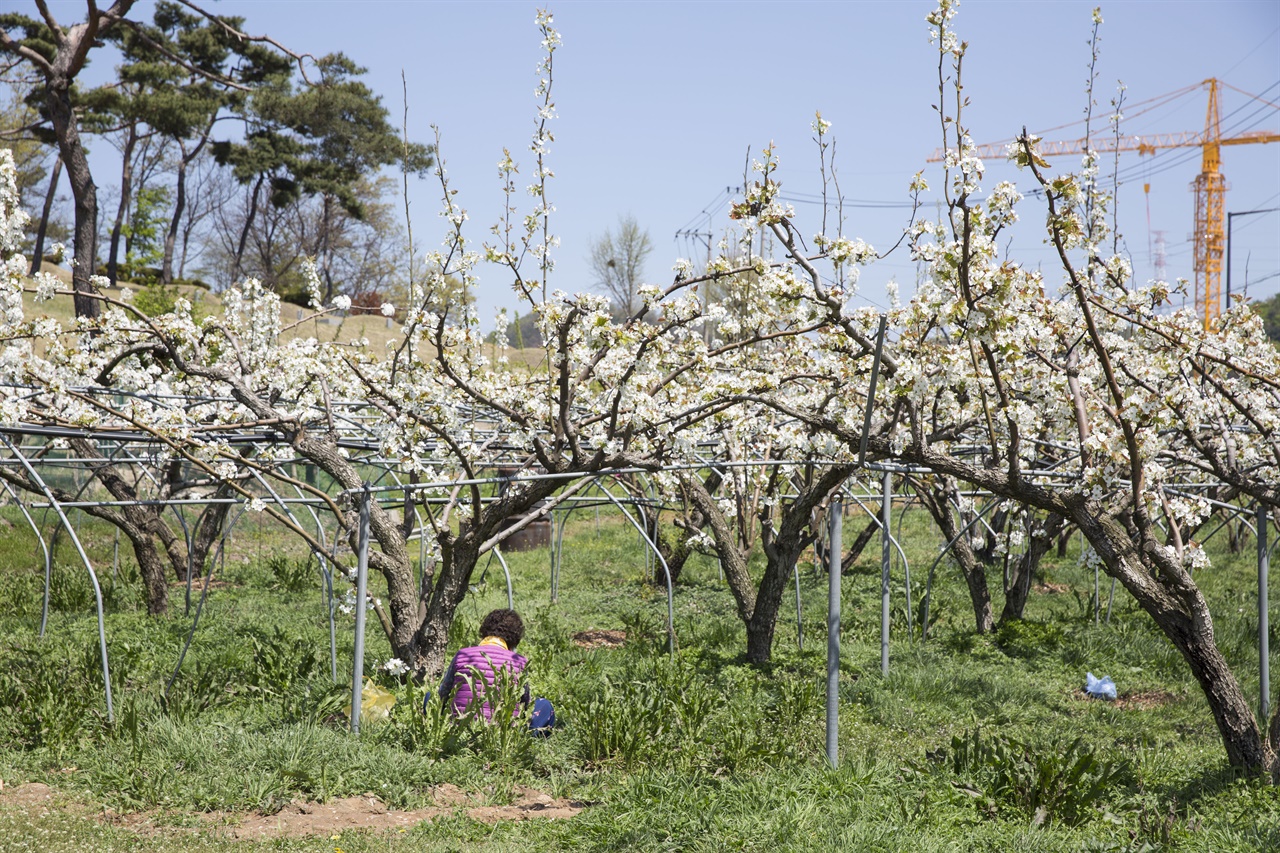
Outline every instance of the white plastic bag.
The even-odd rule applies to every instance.
[[[1091,672],[1087,672],[1086,677],[1085,691],[1090,697],[1102,699],[1113,700],[1117,699],[1117,689],[1110,676],[1104,676],[1100,679],[1095,677]]]

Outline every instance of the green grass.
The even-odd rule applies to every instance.
[[[391,719],[354,737],[344,730],[353,642],[350,616],[338,623],[338,684],[330,679],[329,636],[318,574],[277,534],[245,517],[172,690],[163,691],[191,624],[178,587],[167,618],[146,618],[127,551],[113,577],[111,531],[78,521],[106,594],[116,721],[106,722],[91,590],[64,537],[58,551],[49,631],[38,638],[43,568],[31,529],[9,508],[0,544],[0,773],[7,786],[37,780],[55,787],[61,806],[45,811],[0,808],[0,851],[224,849],[229,842],[212,829],[141,835],[94,816],[152,809],[177,828],[204,811],[277,809],[291,800],[375,794],[398,810],[429,805],[432,785],[449,782],[500,804],[518,784],[593,804],[572,820],[483,824],[459,815],[385,835],[357,833],[239,845],[284,850],[851,850],[1024,851],[1257,850],[1280,846],[1280,793],[1232,773],[1202,695],[1174,650],[1119,590],[1110,623],[1094,624],[1091,576],[1069,555],[1045,558],[1047,578],[1067,591],[1031,594],[1026,622],[987,637],[974,636],[967,594],[954,566],[943,560],[935,583],[930,641],[907,637],[901,568],[895,566],[891,674],[880,675],[878,548],[844,578],[839,768],[824,765],[826,578],[802,565],[803,651],[797,644],[793,594],[788,592],[769,667],[744,664],[745,636],[713,560],[695,557],[675,590],[677,653],[667,655],[665,591],[644,583],[644,558],[634,531],[611,512],[576,514],[567,534],[559,602],[551,603],[547,551],[508,554],[536,692],[554,699],[565,726],[547,741],[516,738],[498,728],[457,727],[439,714],[419,714],[423,689],[376,673],[390,651],[371,620],[365,667],[399,698]],[[1218,638],[1250,697],[1258,691],[1252,547],[1237,555],[1215,552],[1215,565],[1198,577],[1214,609]],[[507,599],[502,571],[494,560],[459,610],[453,644],[472,639],[482,615]],[[902,525],[916,603],[940,538],[915,510]],[[1127,705],[1086,700],[1080,692],[1086,670],[1113,676]],[[621,649],[580,649],[572,635],[587,628],[623,629],[629,640]],[[999,574],[991,575],[998,613]]]

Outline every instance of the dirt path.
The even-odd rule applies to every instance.
[[[583,810],[583,803],[565,799],[555,799],[538,790],[516,786],[512,803],[505,805],[484,805],[482,797],[445,783],[432,789],[433,806],[401,811],[390,809],[375,796],[336,798],[324,803],[293,801],[275,814],[267,815],[250,812],[185,813],[169,811],[152,811],[117,815],[110,812],[97,812],[98,819],[150,836],[206,831],[230,839],[260,839],[332,835],[354,829],[381,831],[405,828],[443,816],[460,814],[484,823],[538,819],[560,819],[573,817]],[[15,808],[29,811],[54,808],[57,791],[42,783],[30,783],[6,787],[0,781],[0,808]],[[88,815],[90,807],[84,804],[64,804],[59,796],[58,808],[81,808]],[[180,827],[174,818],[182,818]]]

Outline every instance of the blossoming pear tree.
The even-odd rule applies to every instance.
[[[1205,695],[1232,765],[1279,773],[1280,716],[1258,721],[1227,657],[1215,642],[1213,618],[1194,576],[1210,564],[1203,547],[1189,536],[1211,512],[1208,497],[1253,500],[1273,510],[1280,505],[1280,357],[1247,307],[1237,305],[1207,332],[1198,316],[1170,308],[1168,283],[1135,283],[1127,259],[1109,247],[1111,198],[1098,183],[1098,155],[1087,155],[1079,174],[1053,174],[1025,131],[1008,153],[1045,195],[1044,236],[1059,258],[1056,275],[1000,257],[996,238],[1016,219],[1021,196],[1012,184],[998,184],[979,202],[984,168],[960,119],[965,102],[958,76],[966,47],[951,27],[957,4],[943,0],[929,18],[939,50],[939,95],[954,85],[955,107],[940,112],[946,149],[945,218],[939,225],[922,219],[910,229],[911,251],[929,272],[910,301],[891,310],[892,342],[886,345],[885,375],[868,444],[871,456],[923,468],[1039,511],[1059,516],[1080,530],[1090,546],[1088,557],[1122,585],[1182,655]],[[797,226],[788,216],[772,216],[766,221],[797,268],[807,270],[814,300],[833,305],[832,326],[847,336],[842,350],[826,340],[831,404],[819,409],[775,396],[775,407],[855,447],[863,438],[859,419],[843,406],[851,365],[865,351],[870,325],[862,315],[834,307],[841,299],[801,250]],[[763,182],[752,191],[758,200],[770,193]]]
[[[447,232],[442,248],[428,259],[432,275],[414,288],[402,332],[385,353],[304,338],[283,340],[279,298],[251,279],[228,290],[221,315],[197,320],[183,299],[170,314],[148,318],[125,300],[101,296],[102,314],[64,329],[53,320],[23,316],[20,278],[6,278],[4,322],[0,330],[15,383],[2,399],[6,423],[72,423],[87,431],[125,428],[146,434],[154,444],[295,533],[319,554],[329,550],[323,538],[251,486],[250,479],[274,483],[274,493],[293,489],[322,503],[353,551],[359,532],[357,497],[375,464],[392,465],[411,489],[400,517],[376,501],[369,511],[369,566],[386,581],[386,598],[374,607],[396,657],[420,674],[442,670],[449,627],[479,559],[533,517],[572,495],[594,473],[625,468],[657,469],[698,436],[704,422],[730,405],[705,382],[705,364],[750,347],[751,337],[711,352],[695,329],[703,313],[693,278],[644,291],[644,312],[615,324],[603,297],[555,292],[549,283],[554,245],[548,196],[551,60],[560,41],[547,14],[538,15],[545,51],[534,140],[533,212],[500,222],[484,255],[510,271],[517,296],[538,322],[545,350],[532,364],[485,355],[474,313],[437,298],[449,281],[473,288],[479,260],[465,233],[466,217],[438,166]],[[409,545],[421,509],[432,545],[422,577],[415,571]],[[494,496],[480,483],[500,464],[534,473]],[[302,459],[329,475],[340,494],[290,476],[292,461]],[[341,310],[345,304],[320,305],[318,277],[311,271],[312,307],[318,312]],[[510,194],[517,164],[507,154],[498,167]],[[33,336],[51,342],[43,354],[29,346]],[[412,490],[423,483],[451,484]]]
[[[94,369],[110,374],[117,366],[100,357],[114,348],[88,332],[99,330],[99,324],[86,320],[71,337],[55,320],[40,316],[27,318],[23,302],[24,274],[19,247],[26,215],[18,205],[11,152],[0,150],[0,217],[5,221],[0,236],[0,297],[4,306],[0,369],[7,389],[0,418],[11,431],[11,455],[22,453],[23,427],[44,427],[43,436],[54,444],[54,455],[71,454],[107,492],[111,503],[84,503],[83,511],[115,526],[126,537],[134,552],[148,612],[155,616],[167,611],[169,578],[186,579],[192,569],[199,571],[221,533],[229,505],[215,501],[203,507],[193,525],[166,507],[169,500],[218,492],[216,479],[185,476],[177,454],[152,448],[141,459],[121,429],[129,429],[127,421],[115,420],[111,425],[118,431],[99,442],[91,433],[98,424],[101,398]],[[77,501],[82,495],[57,482],[51,482],[15,463],[0,468],[0,476],[10,487],[64,503]],[[127,370],[131,376],[117,389],[143,388],[158,395],[169,390],[164,382],[154,383],[160,372],[155,364],[138,363]],[[49,272],[36,274],[33,297],[38,307],[59,292],[60,282]],[[135,354],[148,361],[150,353],[145,346]]]

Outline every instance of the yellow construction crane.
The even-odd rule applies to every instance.
[[[1280,133],[1265,131],[1250,131],[1227,137],[1222,137],[1220,127],[1219,89],[1220,81],[1211,77],[1200,84],[1208,88],[1209,98],[1204,131],[1134,136],[1107,137],[1090,140],[1041,141],[1040,155],[1083,154],[1089,146],[1099,153],[1137,151],[1140,155],[1152,154],[1161,149],[1200,147],[1202,151],[1202,168],[1192,185],[1195,206],[1194,243],[1195,305],[1207,331],[1220,314],[1221,282],[1223,267],[1226,181],[1221,171],[1221,146],[1280,142]],[[986,159],[1006,156],[1007,143],[976,145],[976,156]],[[944,160],[946,151],[938,150],[928,161],[937,162]]]

